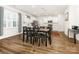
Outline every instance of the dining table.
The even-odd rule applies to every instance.
[[[38,34],[36,35],[40,35],[38,36],[37,37],[41,36],[39,37],[42,38],[40,37],[45,38],[46,38],[50,36],[50,39],[49,39],[51,42],[51,34],[49,34],[50,30],[50,29],[46,27],[44,28],[40,28],[39,26],[39,30],[37,32]],[[32,30],[26,32],[31,32],[31,35],[32,33],[34,38],[34,34],[33,31],[34,33],[33,27],[26,27],[31,29]],[[23,37],[27,35],[23,33]],[[24,38],[23,39],[24,41]]]

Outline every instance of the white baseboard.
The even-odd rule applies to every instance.
[[[18,34],[11,35],[3,36],[5,35],[1,36],[0,35],[0,40],[3,39],[13,36],[15,36],[23,33],[16,33]]]

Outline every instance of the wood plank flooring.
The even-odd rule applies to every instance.
[[[50,46],[49,44],[46,48],[46,46],[42,46],[42,45],[39,47],[35,45],[36,46],[32,46],[31,44],[24,42],[23,44],[22,40],[22,36],[19,35],[15,36],[0,40],[0,54],[78,54],[79,52],[79,42],[76,43],[78,44],[74,44],[73,41],[73,39],[70,39],[64,35],[64,33],[57,32],[53,32],[52,35],[52,45]]]

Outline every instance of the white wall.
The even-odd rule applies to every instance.
[[[56,16],[42,16],[36,17],[39,22],[40,25],[47,26],[48,24],[48,20],[52,20],[53,21],[52,26],[53,24],[53,31],[64,31],[64,16],[63,15],[60,15]]]
[[[32,21],[37,19],[33,16],[31,15],[28,15],[32,18],[29,18],[31,19],[27,18],[26,14],[22,14],[22,26],[30,26],[28,27],[32,26],[31,23],[34,22]],[[23,31],[23,28],[22,29]]]
[[[69,21],[65,22],[66,27],[65,25],[66,30],[65,28],[65,33],[67,36],[67,32],[68,28],[70,28],[74,25],[79,26],[79,6],[75,6],[77,5],[73,6],[69,6],[67,10],[69,13]],[[73,33],[71,31],[69,37],[72,38],[73,38]],[[79,34],[76,36],[77,40],[79,40]]]
[[[59,31],[64,32],[65,27],[64,26],[65,20],[64,15],[58,15],[58,27],[57,31],[61,32]]]
[[[34,20],[35,18],[35,17],[31,15],[21,11],[10,7],[8,6],[0,6],[4,8],[4,13],[5,11],[4,15],[5,17],[5,14],[8,15],[6,12],[8,12],[9,11],[14,13],[17,14],[16,16],[18,16],[18,14],[19,13],[23,14],[22,15],[22,26],[27,25],[27,23],[24,24],[24,22],[28,20],[28,22],[31,22],[33,18]],[[17,27],[4,27],[4,31],[3,29],[4,32],[2,37],[1,35],[0,38],[1,39],[12,36],[19,34],[18,31],[18,17],[17,17],[16,21],[17,19]],[[28,19],[24,16],[28,15],[32,18]],[[7,10],[8,11],[6,11],[6,10]],[[5,18],[4,17],[4,19],[5,19]]]
[[[69,17],[67,22],[66,20],[64,24],[65,30],[64,31],[65,35],[68,35],[69,23]],[[66,19],[66,13],[69,12],[69,7],[65,10],[64,16]]]

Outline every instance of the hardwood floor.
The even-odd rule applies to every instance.
[[[52,33],[52,45],[50,46],[49,44],[47,47],[43,46],[37,47],[39,46],[32,46],[31,44],[24,42],[23,44],[22,39],[23,38],[19,35],[15,36],[0,40],[0,53],[3,54],[78,54],[79,52],[79,42],[76,43],[78,44],[74,44],[73,41],[73,39],[70,39],[63,34],[65,33],[61,33],[56,32]]]

